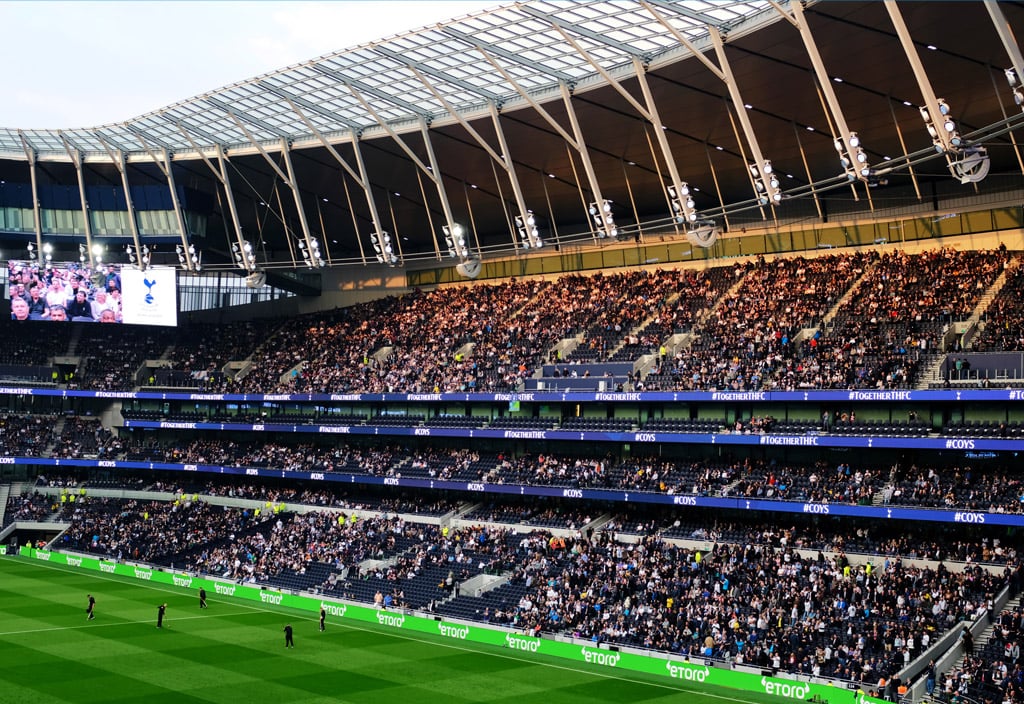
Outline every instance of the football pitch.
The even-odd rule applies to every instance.
[[[115,702],[200,702],[274,704],[327,702],[401,704],[503,703],[647,703],[726,704],[730,702],[767,702],[773,699],[717,688],[691,689],[671,681],[628,672],[604,674],[556,659],[481,645],[456,644],[423,634],[396,634],[374,625],[328,620],[326,632],[320,632],[314,614],[212,595],[207,610],[200,610],[197,595],[119,577],[91,573],[2,556],[0,572],[0,704]],[[96,618],[89,622],[85,614],[88,593],[96,597]],[[295,648],[285,649],[283,627],[293,625]],[[168,603],[163,629],[156,628],[158,605]]]

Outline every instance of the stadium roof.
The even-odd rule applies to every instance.
[[[678,40],[635,0],[595,0],[554,3],[539,0],[500,7],[341,51],[216,89],[121,123],[83,129],[37,130],[0,129],[0,150],[16,154],[24,151],[23,139],[43,158],[47,152],[66,157],[64,141],[86,154],[106,156],[108,145],[126,152],[144,153],[147,145],[188,153],[195,145],[250,148],[252,138],[274,147],[281,138],[297,141],[315,139],[303,115],[320,131],[335,138],[374,132],[382,121],[394,126],[416,123],[422,116],[432,122],[450,118],[449,107],[460,113],[480,112],[489,103],[523,103],[515,87],[496,70],[480,49],[502,60],[509,75],[528,93],[537,96],[556,92],[561,81],[574,85],[600,78],[593,67],[557,29],[564,28],[588,45],[591,56],[607,71],[629,67],[630,56],[642,56],[646,62],[681,50]],[[696,43],[707,39],[709,24],[726,33],[765,12],[775,14],[767,2],[712,2],[688,0],[684,3],[653,0],[672,26]],[[434,89],[426,88],[419,76],[426,76]]]
[[[1003,72],[1017,61],[1003,40],[1024,22],[1024,10],[1019,4],[998,4],[1003,26],[989,14],[993,2],[901,3],[896,7],[910,37],[904,42],[886,3],[838,1],[808,4],[803,12],[815,47],[809,52],[794,19],[794,6],[769,2],[696,2],[689,0],[619,0],[552,2],[530,0],[459,18],[370,43],[226,86],[116,125],[55,131],[0,129],[0,179],[28,181],[24,161],[35,159],[42,182],[76,184],[71,155],[81,155],[89,183],[123,183],[114,165],[123,153],[131,185],[167,183],[156,162],[165,148],[172,156],[177,184],[210,193],[218,203],[201,247],[231,261],[229,249],[240,231],[253,242],[261,265],[301,266],[300,245],[307,233],[320,239],[328,265],[374,262],[369,235],[381,221],[406,264],[441,261],[446,253],[442,227],[452,221],[468,228],[474,248],[486,254],[512,250],[519,240],[514,220],[523,205],[537,214],[545,242],[595,241],[587,203],[607,198],[624,233],[646,235],[675,231],[667,189],[678,179],[692,186],[696,210],[731,231],[778,222],[824,222],[841,214],[1018,189],[1023,162],[1013,134],[1024,118]],[[942,97],[966,145],[986,148],[992,171],[983,182],[962,184],[952,177],[944,154],[936,153],[919,109]],[[873,176],[848,186],[835,149],[840,117],[857,134]],[[758,152],[773,162],[782,195],[774,207],[758,207],[749,167]],[[218,161],[222,153],[239,226],[231,224]],[[715,49],[715,33],[722,37],[727,71]],[[815,58],[827,74],[826,87],[817,77]]]

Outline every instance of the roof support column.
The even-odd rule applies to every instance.
[[[96,265],[96,255],[93,251],[91,223],[85,189],[84,172],[82,164],[82,153],[77,149],[72,147],[64,135],[58,131],[66,151],[75,167],[84,225],[87,254],[90,268],[94,269]]]
[[[255,254],[251,244],[244,238],[227,169],[228,161],[224,154],[223,146],[216,144],[216,152],[219,168],[219,178],[225,189],[225,193],[236,234],[238,250],[235,254],[242,268],[253,274],[256,270]]]
[[[461,226],[455,222],[450,203],[437,160],[430,135],[428,126],[425,118],[421,118],[420,125],[430,166],[428,170],[430,178],[435,182],[450,236],[454,239]],[[466,258],[456,251],[460,259]]]
[[[1010,59],[1012,67],[1015,73],[1018,86],[1024,78],[1024,58],[1010,26],[1002,10],[995,0],[983,0],[993,22],[996,31]],[[1015,87],[1011,82],[1011,87]]]
[[[673,156],[668,141],[665,127],[661,120],[646,77],[646,69],[638,57],[634,55],[632,61],[647,109],[646,117],[653,126],[658,143],[671,180],[671,188],[666,192],[673,206],[673,212],[677,225],[681,222],[689,226],[696,222],[698,217],[691,200],[688,184],[682,182]]]
[[[746,111],[746,107],[724,50],[724,42],[716,26],[706,22],[707,29],[718,59],[719,67],[709,60],[689,39],[663,17],[659,11],[647,0],[639,1],[673,37],[691,51],[695,57],[726,85],[741,127],[751,152],[754,163],[748,165],[755,189],[756,198],[760,205],[777,205],[782,199],[779,180],[773,172],[771,162],[764,157]]]
[[[955,128],[955,123],[950,115],[950,108],[944,101],[937,98],[927,73],[924,68],[915,45],[895,0],[884,0],[884,4],[893,24],[921,91],[924,103],[921,113],[938,152],[946,154],[947,162],[952,163],[950,153],[958,153],[963,142]]]
[[[373,228],[373,236],[377,238],[377,242],[382,245],[384,232],[380,224],[380,217],[364,161],[360,142],[361,134],[353,133],[352,146],[358,170],[358,177],[357,181],[363,189]],[[361,254],[365,261],[365,255],[363,251],[362,241],[357,237]],[[382,251],[382,254],[387,261],[386,253]]]
[[[489,107],[504,162],[503,166],[507,172],[519,212],[517,227],[522,238],[522,246],[527,248],[531,247],[538,248],[544,245],[535,226],[533,212],[527,209],[521,186],[514,165],[514,160],[511,156],[505,134],[500,122],[498,109],[495,103],[491,102]]]
[[[578,42],[573,39],[557,20],[548,17],[552,27],[608,82],[608,86],[627,100],[644,119],[651,123],[657,133],[658,146],[662,149],[662,156],[669,170],[669,176],[672,182],[667,189],[674,217],[681,222],[691,224],[697,222],[697,216],[688,184],[680,180],[665,131],[665,126],[657,115],[656,108],[644,75],[645,70],[643,63],[635,50],[628,49],[646,105],[642,105],[621,85],[610,76],[604,69]],[[693,244],[703,247],[711,247],[711,241],[701,241],[688,233]],[[589,33],[585,34],[593,40],[609,43],[605,38]]]
[[[197,271],[201,269],[200,255],[196,254],[188,239],[188,231],[183,212],[179,201],[172,169],[170,151],[165,148],[162,153],[163,157],[161,169],[167,179],[178,228],[182,243],[182,255],[185,260],[185,268],[189,271]],[[160,166],[160,161],[154,160]]]
[[[307,265],[311,268],[319,268],[325,266],[325,262],[321,255],[319,242],[311,236],[304,208],[300,190],[298,186],[290,156],[290,147],[287,139],[281,138],[281,144],[282,154],[284,159],[287,172],[286,182],[292,190],[303,235],[305,245],[303,255]],[[326,237],[326,232],[321,234]]]
[[[796,27],[800,35],[818,80],[819,86],[839,134],[835,136],[837,152],[841,144],[848,158],[844,160],[840,151],[842,164],[851,181],[858,179],[866,182],[871,172],[866,155],[861,147],[859,137],[849,127],[824,64],[800,2],[791,2],[789,6],[792,11],[792,17],[778,3],[772,2],[777,11]]]
[[[351,82],[345,81],[344,85],[376,121],[381,128],[387,133],[418,168],[435,184],[449,230],[454,232],[455,226],[449,201],[430,138],[427,117],[421,114],[419,118],[420,129],[430,164],[429,166],[425,165],[416,153],[411,150],[387,122],[371,106]],[[441,260],[441,252],[437,242],[436,233],[430,230],[434,241],[437,258]],[[424,208],[429,207],[424,202]],[[379,221],[376,226],[381,227]]]
[[[147,142],[141,131],[131,129],[151,158],[161,171],[167,180],[179,233],[181,244],[178,253],[187,271],[195,272],[201,269],[201,255],[197,255],[194,248],[189,244],[187,228],[177,193],[171,166],[171,153],[165,146],[162,150],[162,158],[156,154]]]
[[[218,165],[214,165],[199,146],[195,142],[191,135],[185,130],[181,123],[175,124],[224,188],[226,198],[234,227],[238,251],[233,253],[235,259],[241,259],[240,263],[242,268],[253,274],[256,270],[255,259],[251,244],[244,239],[225,163],[226,159],[221,144],[215,144],[215,155],[218,160]]]
[[[225,110],[226,114],[230,117],[277,175],[291,189],[299,218],[302,238],[300,245],[305,263],[309,268],[316,268],[323,267],[324,263],[320,255],[319,244],[310,234],[300,192],[292,168],[289,151],[290,147],[286,138],[280,137],[281,154],[286,166],[287,172],[283,171],[265,149],[244,124],[231,110]]]
[[[778,185],[778,180],[773,173],[770,161],[765,158],[761,150],[734,75],[724,50],[724,42],[716,27],[709,25],[708,29],[720,67],[721,77],[727,88],[737,117],[751,152],[754,163],[749,166],[755,185],[756,197],[761,204],[773,206],[781,201],[781,192]]]
[[[580,155],[583,166],[594,200],[590,206],[590,216],[601,230],[594,232],[594,239],[618,236],[610,210],[610,202],[603,197],[575,111],[571,101],[570,90],[565,82],[560,82],[560,88],[563,100],[573,133],[577,151]]]
[[[197,254],[188,239],[188,231],[177,192],[171,164],[171,153],[166,147],[162,149],[162,159],[158,157],[146,142],[141,134],[136,135],[167,180],[181,242],[181,248],[178,255],[183,259],[184,266],[187,271],[196,272],[201,269],[201,254]]]
[[[489,96],[488,104],[502,153],[498,154],[493,149],[458,111],[427,79],[423,72],[414,65],[406,64],[421,82],[492,159],[492,163],[498,163],[508,176],[512,185],[520,214],[516,219],[525,246],[541,246],[542,242],[533,234],[535,230],[532,223],[532,214],[526,208],[516,176],[513,161],[508,151],[504,134],[499,121],[496,101]],[[462,251],[457,245],[455,249],[460,258],[464,258],[469,251]],[[455,234],[453,224],[449,222],[450,233]],[[388,55],[401,59],[388,51]],[[449,239],[455,239],[450,234]]]
[[[352,135],[352,145],[359,170],[358,175],[353,169],[309,119],[299,107],[298,102],[303,102],[310,110],[322,112],[321,108],[295,97],[276,87],[266,86],[268,90],[281,96],[305,125],[339,164],[363,189],[372,222],[376,225],[379,219],[376,205],[363,162],[360,145],[361,130],[350,123],[345,123]],[[366,263],[366,256],[362,241],[359,237],[357,224],[354,219],[353,224],[356,230],[356,241],[358,245],[361,259]],[[328,237],[325,231],[324,238]]]
[[[127,171],[124,153],[121,149],[113,150],[97,133],[97,136],[120,173],[126,202],[129,225],[133,241],[134,251],[134,256],[129,256],[140,270],[148,268],[150,261],[150,254],[148,246],[143,246],[141,241],[127,175]]]
[[[30,182],[32,195],[34,222],[34,228],[36,236],[36,250],[40,265],[44,265],[44,257],[42,241],[42,228],[40,206],[38,194],[37,174],[36,165],[36,152],[28,143],[23,133],[19,129],[19,135],[30,166]]]

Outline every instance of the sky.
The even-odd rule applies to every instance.
[[[504,0],[336,0],[325,2],[266,0],[104,1],[0,0],[0,24],[5,30],[0,46],[0,65],[5,66],[0,109],[0,127],[39,129],[91,127],[123,121],[213,89],[325,54],[508,3]]]

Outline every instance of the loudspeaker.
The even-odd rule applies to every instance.
[[[470,259],[460,263],[456,267],[456,269],[461,276],[468,278],[476,278],[480,273],[482,266],[480,259]]]

